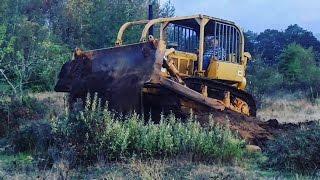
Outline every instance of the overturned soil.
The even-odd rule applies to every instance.
[[[213,113],[213,118],[211,118],[214,122],[228,126],[232,131],[236,133],[242,138],[246,140],[248,144],[256,145],[261,147],[265,146],[268,140],[274,139],[278,136],[297,130],[301,128],[306,128],[310,127],[315,126],[317,122],[313,121],[301,122],[296,124],[290,123],[281,124],[275,119],[271,119],[267,121],[262,121],[255,117],[250,117],[243,115],[230,111],[217,111]],[[209,121],[208,114],[201,114],[203,115],[198,115],[200,120],[204,124],[211,123]]]

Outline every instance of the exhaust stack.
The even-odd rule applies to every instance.
[[[149,4],[148,9],[148,20],[152,20],[154,18],[153,15],[153,5],[151,4]],[[149,35],[152,35],[153,37],[154,32],[153,31],[153,27],[154,26],[150,27],[149,31]]]

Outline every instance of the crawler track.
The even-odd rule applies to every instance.
[[[184,79],[184,80],[187,85],[187,86],[196,91],[201,92],[201,86],[205,84],[208,88],[208,96],[217,99],[222,100],[224,97],[224,92],[229,91],[231,94],[231,98],[239,98],[247,103],[250,109],[250,115],[254,117],[256,116],[256,110],[257,110],[255,102],[253,97],[248,93],[244,91],[242,91],[234,87],[219,81],[205,78],[197,77],[191,77]]]

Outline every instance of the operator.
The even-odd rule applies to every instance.
[[[219,45],[219,41],[217,39],[213,39],[209,41],[209,45],[206,47],[204,47],[205,50],[203,60],[203,69],[206,70],[207,70],[212,59],[220,60],[224,60],[226,56],[226,52],[223,47],[220,47]]]

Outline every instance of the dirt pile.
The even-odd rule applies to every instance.
[[[222,111],[216,111],[213,116],[213,121],[222,124],[229,126],[230,129],[238,134],[242,138],[246,140],[249,144],[256,145],[262,147],[266,146],[266,142],[284,134],[291,132],[300,128],[306,128],[314,126],[318,122],[314,121],[301,122],[296,124],[290,123],[283,124],[279,123],[276,119],[271,119],[267,121],[262,121],[259,119],[254,117],[250,117],[229,111],[220,112]],[[202,123],[206,124],[210,118],[205,118],[205,115],[200,117]]]

